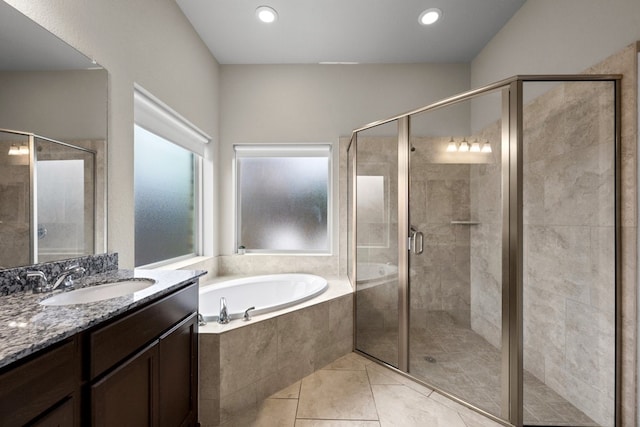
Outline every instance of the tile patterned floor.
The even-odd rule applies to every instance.
[[[357,354],[351,353],[266,399],[257,410],[251,411],[225,423],[224,427],[424,427],[499,427],[500,425],[443,396]]]
[[[410,372],[416,377],[444,390],[450,391],[465,401],[471,402],[490,413],[500,415],[501,353],[483,338],[466,326],[458,324],[444,312],[433,312],[423,320],[428,327],[415,327],[411,329],[410,344]],[[524,421],[529,425],[573,426],[591,427],[599,425],[531,374],[524,371]],[[370,354],[383,360],[392,360],[396,357],[397,339],[397,331],[366,331],[358,336],[358,347]]]

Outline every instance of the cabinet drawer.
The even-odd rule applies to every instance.
[[[159,336],[178,322],[197,310],[198,302],[198,287],[196,282],[168,296],[114,322],[91,332],[89,338],[89,378],[93,379],[121,361]]]
[[[79,363],[76,359],[76,339],[67,342],[5,373],[0,376],[0,426],[13,426],[25,424],[74,392],[79,382]]]

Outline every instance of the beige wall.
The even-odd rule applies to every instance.
[[[109,73],[109,119],[108,132],[109,194],[108,198],[109,214],[108,244],[110,250],[119,252],[120,266],[133,267],[134,204],[133,199],[133,90],[135,81],[214,138],[210,150],[215,152],[218,124],[218,64],[186,19],[175,2],[171,0],[107,0],[93,1],[73,0],[49,2],[35,2],[27,0],[9,0],[7,2],[50,31],[106,68]],[[213,216],[213,202],[209,200],[208,213]]]
[[[107,72],[103,70],[68,70],[64,71],[18,72],[6,71],[0,73],[0,128],[29,132],[62,141],[95,139],[104,140],[107,136]]]
[[[220,211],[220,252],[224,255],[232,254],[234,247],[234,229],[232,187],[232,174],[233,144],[240,143],[311,142],[331,142],[337,152],[339,136],[349,136],[354,128],[416,108],[445,97],[469,89],[469,69],[467,64],[390,64],[368,65],[222,65],[221,72],[220,193],[220,205],[228,207]],[[337,166],[333,177],[338,182]]]
[[[608,57],[633,42],[640,40],[640,3],[636,0],[615,0],[611,1],[591,0],[536,0],[526,2],[522,7],[471,62],[471,83],[470,87],[474,88],[518,74],[539,74],[578,73]],[[472,108],[472,123],[475,129],[490,122],[484,119],[482,108]]]

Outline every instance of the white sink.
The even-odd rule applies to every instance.
[[[152,279],[128,279],[79,289],[58,294],[39,302],[42,305],[53,306],[89,303],[127,295],[140,291],[153,285],[156,281]]]

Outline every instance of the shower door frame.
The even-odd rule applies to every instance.
[[[347,153],[352,156],[348,164],[351,173],[357,174],[357,161],[356,150],[358,133],[396,120],[398,124],[398,312],[399,320],[398,337],[398,369],[356,349],[356,300],[354,296],[354,351],[386,366],[502,424],[523,427],[523,238],[523,84],[527,82],[612,82],[614,94],[614,209],[615,287],[615,371],[614,426],[621,426],[621,329],[622,286],[621,275],[621,84],[622,76],[613,74],[575,75],[518,75],[444,99],[426,106],[386,119],[377,121],[353,130]],[[410,309],[408,263],[409,237],[409,141],[411,116],[459,103],[497,90],[502,92],[502,226],[502,382],[501,387],[502,413],[500,418],[427,382],[409,375],[409,313]],[[352,201],[350,226],[351,242],[348,250],[352,260],[348,269],[348,275],[355,290],[357,260],[356,203]],[[357,198],[355,178],[350,188],[353,200]]]
[[[62,146],[88,153],[92,155],[92,172],[94,208],[92,217],[94,238],[93,239],[93,253],[97,253],[98,249],[98,244],[95,238],[95,229],[97,222],[97,211],[95,208],[95,201],[98,197],[96,184],[97,180],[97,166],[96,162],[97,152],[93,150],[57,140],[29,132],[4,129],[0,128],[0,132],[5,133],[24,136],[28,139],[29,155],[29,225],[30,229],[29,238],[29,254],[30,264],[39,263],[38,254],[38,210],[37,197],[38,193],[37,182],[37,167],[38,155],[36,147],[36,139],[41,140]]]

